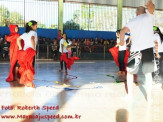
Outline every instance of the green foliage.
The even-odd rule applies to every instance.
[[[11,12],[9,17],[10,19],[9,20],[10,24],[14,23],[18,24],[22,26],[24,25],[24,21],[22,15],[21,15],[17,12]]]
[[[46,25],[39,22],[37,24],[38,28],[46,28]]]
[[[0,26],[8,26],[9,20],[8,21],[9,17],[9,14],[10,16],[8,9],[3,6],[0,6],[0,18],[1,16],[0,22]]]
[[[13,11],[14,12],[9,12],[9,10],[3,6],[0,6],[0,26],[8,26],[10,24],[18,24],[20,28],[21,27],[24,27],[24,19],[22,15],[17,12]],[[40,24],[42,23],[38,22],[38,27],[41,28],[46,28],[46,25],[44,24]]]
[[[65,24],[64,22],[63,28],[66,29],[72,29],[79,30],[80,29],[80,25],[76,23],[72,20],[69,21],[68,20]]]
[[[50,27],[48,28],[53,29],[57,29],[58,27],[58,25],[50,25]]]

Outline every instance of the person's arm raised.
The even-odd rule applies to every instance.
[[[152,0],[149,0],[146,5],[147,8],[150,14],[153,14],[155,9],[155,5],[153,4]]]

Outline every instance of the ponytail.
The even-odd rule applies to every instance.
[[[32,30],[34,30],[30,27],[33,25],[36,25],[38,23],[36,21],[33,20],[29,21],[27,24],[26,22],[25,29],[26,34],[27,33],[31,31]]]
[[[155,32],[159,34],[161,41],[161,45],[163,42],[163,35],[158,27],[154,26],[153,29]]]

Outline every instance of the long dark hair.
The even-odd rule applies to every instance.
[[[36,25],[38,23],[36,21],[32,20],[30,21],[27,23],[26,22],[25,31],[27,33],[29,32],[34,29],[31,28],[32,25]]]
[[[157,33],[158,33],[161,39],[161,45],[163,42],[163,35],[160,30],[159,27],[153,26],[153,30]]]

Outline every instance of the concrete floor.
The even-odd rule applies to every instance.
[[[5,82],[5,78],[7,77],[9,69],[9,64],[7,63],[0,64],[0,122],[34,122],[39,121],[41,122],[128,122],[148,122],[163,122],[163,91],[160,84],[153,84],[152,91],[152,96],[153,102],[150,104],[147,103],[144,96],[145,92],[144,85],[144,77],[140,72],[138,78],[139,86],[136,86],[133,82],[133,101],[128,101],[123,99],[126,94],[124,83],[120,83],[116,84],[112,78],[105,76],[109,74],[115,75],[118,69],[113,61],[77,61],[72,67],[71,71],[68,73],[73,76],[65,76],[64,73],[58,73],[59,66],[59,62],[44,62],[36,63],[35,70],[36,68],[36,73],[34,82],[37,88],[33,89],[27,89],[23,87],[16,82],[9,83]],[[2,119],[2,115],[15,115],[15,119]],[[46,119],[51,115],[56,115],[63,119],[54,119],[49,118],[49,121]],[[23,109],[23,106],[34,107],[29,110],[26,108],[24,110],[20,110],[19,106]],[[72,88],[78,89],[76,90],[65,90],[64,88],[68,86],[68,85]],[[27,115],[32,115],[36,117],[36,119],[29,119]],[[38,120],[37,117],[42,116],[45,118]],[[72,79],[74,75],[78,77],[77,79]],[[66,118],[68,116],[74,118]],[[24,119],[22,116],[19,115],[24,115]],[[47,113],[47,107],[49,108]],[[59,106],[59,109],[56,107]]]

